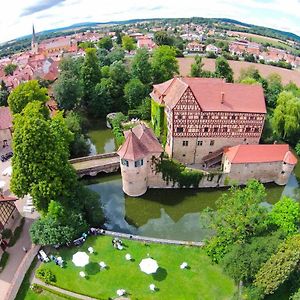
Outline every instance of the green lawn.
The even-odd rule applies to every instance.
[[[80,248],[63,249],[53,254],[62,256],[66,263],[66,267],[62,269],[54,264],[53,262],[41,265],[47,267],[56,275],[57,280],[56,285],[65,289],[78,293],[101,299],[106,299],[109,297],[116,297],[116,290],[121,288],[126,290],[129,294],[131,299],[205,299],[214,300],[231,299],[236,289],[233,281],[223,273],[220,267],[211,264],[210,260],[201,249],[194,247],[173,246],[154,244],[146,245],[142,243],[131,241],[124,241],[127,249],[120,251],[113,248],[110,237],[89,237],[86,243]],[[146,258],[147,254],[156,259],[160,267],[159,271],[154,275],[148,275],[140,271],[139,266],[141,259]],[[85,267],[76,267],[72,262],[72,255],[79,251],[87,251],[88,246],[92,246],[96,252],[90,255],[90,263]],[[189,264],[190,269],[181,270],[179,266],[184,260]],[[103,260],[108,266],[107,270],[100,270],[98,263]],[[150,283],[154,283],[159,290],[153,293],[149,289]],[[130,253],[135,261],[125,261],[125,253]],[[85,271],[89,278],[82,278],[78,275],[80,271]]]

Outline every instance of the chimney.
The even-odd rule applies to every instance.
[[[221,92],[221,104],[225,103],[224,102],[225,94],[224,92]]]

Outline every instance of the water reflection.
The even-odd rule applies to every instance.
[[[129,197],[123,193],[122,188],[121,176],[117,174],[92,178],[86,181],[89,188],[97,192],[100,196],[106,218],[105,226],[111,230],[156,237],[176,239],[200,241],[209,236],[211,232],[205,228],[205,215],[202,211],[207,207],[215,208],[215,202],[226,189],[156,189],[149,190],[144,196],[136,198]],[[278,201],[282,195],[288,195],[299,201],[300,197],[299,186],[296,177],[292,175],[286,187],[283,187],[272,184],[266,185],[267,193],[267,202],[262,204],[268,206]]]

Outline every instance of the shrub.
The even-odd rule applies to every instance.
[[[0,272],[2,272],[2,271],[5,267],[9,258],[9,253],[5,252],[2,254],[2,256],[0,262]]]
[[[25,221],[25,218],[22,218],[20,222],[20,225],[17,227],[16,227],[12,236],[9,241],[8,246],[10,247],[14,246],[17,241],[19,238],[22,232]]]
[[[52,273],[52,271],[46,268],[39,268],[36,272],[36,277],[42,280],[46,283],[49,284],[54,283],[56,282],[56,278],[55,274]]]
[[[33,292],[37,294],[41,294],[43,291],[43,289],[40,285],[36,284],[32,284],[30,287]]]
[[[9,239],[12,235],[12,231],[10,229],[6,228],[5,229],[4,228],[2,232],[1,232],[3,240],[4,239]]]

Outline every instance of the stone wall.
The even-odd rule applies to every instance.
[[[233,146],[241,144],[259,144],[259,138],[207,138],[199,137],[200,138],[192,137],[194,138],[179,137],[173,138],[173,143],[172,147],[173,149],[172,158],[186,164],[198,164],[202,162],[203,157],[209,154],[219,150],[224,147],[229,146]],[[188,146],[183,146],[183,141],[188,141]]]

